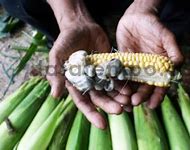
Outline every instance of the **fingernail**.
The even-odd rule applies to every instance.
[[[52,89],[50,93],[54,98],[55,96],[53,89]]]
[[[102,123],[98,122],[95,122],[94,125],[98,128],[102,129],[106,129],[106,125]]]
[[[62,95],[62,91],[57,91],[52,87],[51,91],[51,95],[56,98],[60,98]]]
[[[111,112],[109,113],[114,114],[121,114],[123,109],[122,108],[120,105],[115,105],[114,107],[110,108]]]
[[[135,106],[137,106],[139,103],[140,102],[135,99],[132,100],[132,105]]]

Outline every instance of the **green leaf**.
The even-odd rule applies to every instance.
[[[14,77],[19,74],[26,65],[27,63],[35,52],[37,48],[37,46],[33,44],[32,43],[28,50],[24,56],[21,60],[17,67],[16,68],[13,74]]]

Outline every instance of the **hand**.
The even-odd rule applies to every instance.
[[[129,90],[125,91],[118,88],[114,91],[109,93],[103,93],[98,91],[92,90],[84,95],[75,88],[67,81],[65,82],[64,76],[61,73],[61,67],[71,54],[76,51],[81,49],[86,50],[95,50],[101,52],[110,52],[110,46],[106,35],[100,26],[95,23],[90,16],[82,0],[47,0],[53,10],[59,26],[61,32],[56,41],[49,55],[49,64],[51,67],[49,70],[52,71],[52,65],[54,70],[55,74],[47,76],[52,88],[51,94],[55,97],[60,97],[62,94],[64,86],[64,83],[77,107],[82,111],[89,121],[97,127],[102,128],[106,128],[106,123],[104,119],[101,114],[97,112],[96,106],[100,108],[109,113],[115,113],[117,114],[122,112],[122,110],[120,102],[124,103],[128,100],[126,95],[129,94]],[[116,90],[123,91],[124,95],[120,95]]]
[[[122,112],[121,104],[118,102],[126,100],[124,96],[118,95],[118,91],[108,93],[104,93],[94,90],[92,90],[84,95],[80,92],[67,81],[65,83],[65,79],[61,71],[62,66],[65,60],[67,60],[70,55],[74,52],[81,49],[88,50],[100,50],[100,52],[110,52],[110,46],[106,35],[103,31],[102,28],[93,22],[86,21],[82,22],[78,21],[73,23],[66,26],[62,26],[60,34],[55,42],[53,47],[49,55],[49,64],[51,67],[49,72],[52,72],[53,67],[55,74],[48,74],[47,77],[51,85],[52,89],[51,94],[55,97],[59,97],[63,94],[64,85],[65,85],[73,99],[76,105],[84,114],[91,123],[100,128],[105,128],[106,124],[105,120],[100,113],[96,110],[96,105],[108,113],[113,113],[117,114]]]
[[[143,10],[141,6],[135,2],[129,7],[119,22],[117,29],[117,34],[116,32],[118,48],[121,51],[140,52],[149,53],[153,53],[161,55],[168,56],[174,63],[176,65],[182,62],[183,58],[174,36],[160,21],[153,9],[145,9]],[[158,87],[151,86],[144,84],[137,84],[135,88],[133,88],[133,93],[131,97],[131,104],[135,106],[147,100],[147,105],[151,108],[157,107],[162,101],[165,94],[166,89]],[[132,88],[129,84],[128,86]]]

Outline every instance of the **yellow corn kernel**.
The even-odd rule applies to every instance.
[[[160,69],[164,66],[166,70],[166,71],[173,70],[173,64],[169,58],[167,57],[162,56],[154,54],[135,53],[130,53],[124,52],[118,53],[119,52],[115,53],[110,53],[92,54],[87,56],[87,59],[91,62],[89,63],[95,64],[93,63],[97,62],[97,64],[105,62],[115,58],[116,59],[120,59],[123,64],[127,64],[131,65],[135,64],[144,64],[144,67],[149,66],[147,65],[157,66],[156,71],[160,71]]]
[[[155,54],[136,53],[121,52],[117,52],[117,53],[92,54],[87,56],[87,59],[90,64],[99,65],[102,63],[109,61],[112,59],[119,59],[124,66],[124,67],[128,67],[134,69],[137,67],[144,69],[149,66],[152,66],[156,72],[161,73],[172,72],[174,69],[173,64],[169,58],[164,56],[162,56]],[[167,83],[151,81],[146,82],[148,81],[139,80],[135,78],[136,79],[131,79],[134,81],[146,83],[150,85],[154,85],[164,87],[169,85],[168,81]]]

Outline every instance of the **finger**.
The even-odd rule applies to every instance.
[[[137,52],[137,51],[139,48],[138,49],[136,44],[134,42],[131,41],[129,41],[132,42],[132,43],[128,43],[128,42],[124,43],[124,44],[121,44],[121,43],[119,44],[118,49],[120,52],[133,52],[134,53],[134,52]],[[126,40],[127,41],[127,40]],[[132,44],[133,43],[133,44]]]
[[[49,62],[48,71],[46,76],[51,86],[51,95],[54,97],[61,97],[63,93],[65,88],[64,87],[64,82],[65,80],[63,75],[62,74],[62,60],[58,55],[58,51],[52,50],[51,50],[49,54]]]
[[[126,95],[121,94],[117,91],[110,91],[112,92],[107,92],[108,97],[109,96],[114,100],[119,103],[123,105],[128,105],[130,102],[130,97]]]
[[[67,81],[66,82],[66,87],[68,90],[76,105],[87,118],[89,121],[97,127],[103,129],[106,127],[106,124],[105,120],[101,114],[97,111],[95,107],[91,102],[87,96],[82,96],[80,92],[75,88]]]
[[[125,27],[125,29],[121,29],[121,27],[118,27],[117,30],[116,35],[116,39],[118,47],[119,52],[120,51],[127,52],[125,51],[132,52],[137,52],[134,50],[138,49],[137,46],[136,41],[134,41],[134,38],[132,34],[128,29],[127,31]],[[124,30],[128,32],[124,32],[126,33],[124,35],[122,31],[124,31]]]
[[[111,98],[100,92],[95,90],[91,90],[89,93],[91,99],[93,103],[102,109],[106,112],[112,114],[120,114],[122,111],[122,109],[119,103],[116,102]]]
[[[97,36],[99,37],[94,39],[98,39],[95,41],[95,49],[99,51],[100,52],[110,52],[111,48],[109,41],[107,36],[102,29],[100,29],[96,31],[101,32],[96,34],[98,35],[103,35],[101,36]]]
[[[124,95],[130,96],[132,93],[132,91],[129,85],[128,86],[128,81],[124,82],[117,81],[116,83],[115,81],[114,89],[120,93]]]
[[[182,63],[183,59],[183,56],[179,47],[176,41],[174,34],[169,31],[166,29],[164,33],[165,36],[163,36],[163,46],[166,51],[167,51],[168,55],[169,58],[177,65],[181,63]]]
[[[154,92],[147,103],[147,105],[150,109],[154,109],[155,108],[163,101],[166,91],[166,89],[165,88],[157,87],[154,89]]]
[[[53,97],[57,97],[58,98],[62,96],[64,92],[65,88],[64,85],[64,81],[65,81],[62,75],[53,76],[49,75],[47,75],[47,79],[49,82],[51,86],[51,94]]]
[[[137,92],[133,94],[131,98],[132,104],[133,105],[135,106],[138,105],[143,102],[147,100],[152,93],[154,88],[153,86],[150,86],[146,84],[141,84],[137,90]]]

